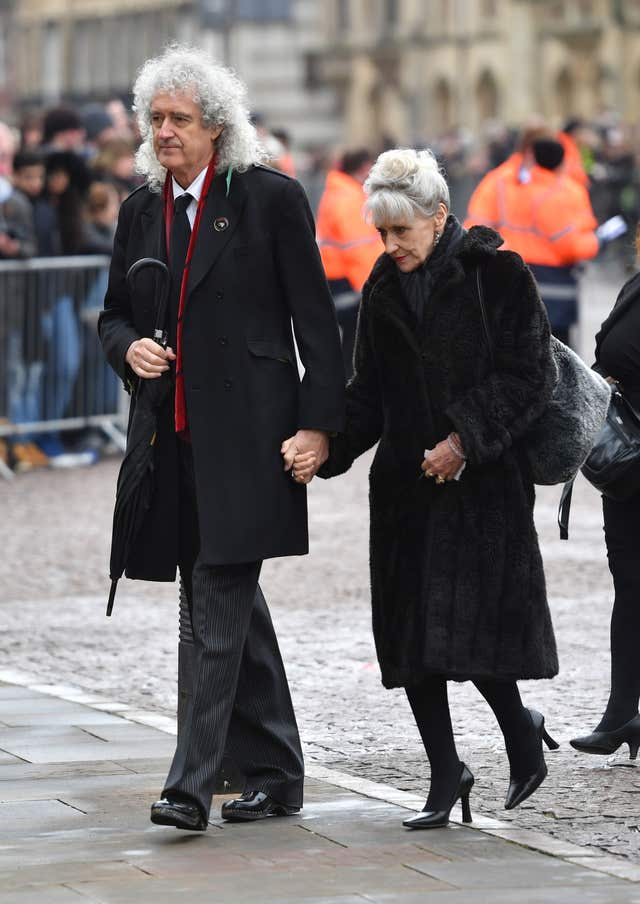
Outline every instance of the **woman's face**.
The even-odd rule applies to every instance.
[[[62,195],[68,188],[70,184],[69,174],[63,170],[53,170],[47,177],[47,188],[50,194],[55,195]]]
[[[377,228],[385,248],[385,253],[391,257],[401,271],[407,273],[416,269],[428,259],[435,246],[435,235],[443,230],[447,214],[446,208],[441,203],[435,215],[428,217],[417,215],[412,219],[378,223]]]

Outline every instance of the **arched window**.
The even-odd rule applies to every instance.
[[[497,119],[499,116],[499,98],[497,82],[493,74],[486,69],[481,75],[478,81],[476,89],[476,104],[478,112],[478,119],[480,123],[488,120]]]
[[[576,111],[575,106],[575,89],[574,80],[570,71],[567,67],[559,72],[555,82],[555,86],[554,95],[556,99],[556,114],[563,120],[575,115]]]
[[[439,78],[436,83],[433,94],[433,106],[434,116],[432,122],[427,122],[427,133],[433,136],[439,135],[450,129],[454,124],[453,96],[450,84],[443,78]]]

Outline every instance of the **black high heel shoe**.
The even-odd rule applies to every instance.
[[[630,760],[636,760],[640,744],[640,715],[638,715],[617,729],[610,731],[596,731],[588,735],[570,740],[571,746],[578,751],[591,754],[608,755],[615,753],[623,743],[629,744]]]
[[[450,806],[445,810],[434,811],[425,809],[403,821],[405,827],[413,829],[427,829],[444,827],[448,825],[450,813],[457,800],[461,799],[463,823],[468,823],[472,822],[469,800],[470,791],[474,783],[474,777],[466,765],[462,762],[461,776]]]
[[[523,779],[511,779],[504,806],[508,810],[514,809],[535,792],[545,779],[548,772],[542,749],[542,742],[544,742],[550,750],[558,749],[559,745],[548,733],[545,728],[545,721],[543,715],[536,710],[528,709],[530,714],[540,747],[540,764],[536,772]]]

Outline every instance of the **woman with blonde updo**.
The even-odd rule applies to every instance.
[[[544,573],[533,520],[534,486],[520,438],[546,406],[555,382],[547,317],[530,272],[516,253],[498,250],[503,240],[492,230],[478,225],[466,232],[449,210],[449,190],[431,151],[391,150],[380,155],[365,184],[367,211],[379,231],[384,249],[363,289],[354,361],[355,373],[347,388],[347,428],[332,440],[330,457],[318,473],[325,478],[346,472],[356,458],[379,441],[370,476],[372,605],[375,640],[384,686],[405,688],[430,762],[432,783],[424,810],[403,823],[412,829],[446,826],[452,806],[461,798],[464,820],[470,820],[469,794],[475,779],[457,755],[448,706],[447,680],[471,680],[490,705],[504,735],[511,776],[504,807],[513,809],[535,791],[547,774],[541,741],[555,747],[545,730],[542,714],[521,704],[517,680],[554,677],[559,665],[546,594]],[[298,479],[309,481],[319,465],[312,454],[297,456],[294,467]],[[478,292],[482,290],[493,347],[492,364]]]

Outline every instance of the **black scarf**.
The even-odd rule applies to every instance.
[[[426,261],[413,271],[406,273],[398,272],[400,282],[407,305],[416,317],[418,324],[422,325],[426,307],[432,294],[449,262],[449,258],[456,252],[466,233],[454,214],[450,214],[447,218],[444,230],[438,243]]]

